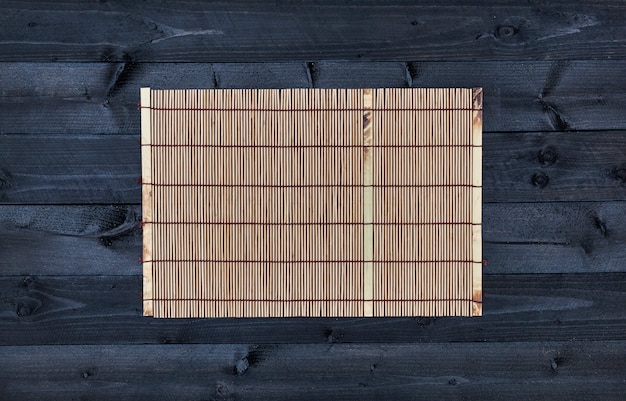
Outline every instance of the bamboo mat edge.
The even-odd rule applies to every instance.
[[[472,221],[473,225],[472,242],[473,265],[472,274],[472,316],[482,316],[482,122],[483,92],[482,88],[473,88],[472,109],[473,108],[472,143],[474,145],[472,158],[473,162],[472,171],[473,186],[472,207]]]
[[[152,182],[151,171],[151,147],[146,145],[150,145],[151,137],[151,88],[140,88],[141,122],[141,132],[142,174],[142,219],[151,221],[153,208],[152,201],[152,189],[150,183]],[[153,304],[152,261],[152,225],[147,225],[143,227],[143,245],[142,254],[143,276],[143,316],[154,316]]]

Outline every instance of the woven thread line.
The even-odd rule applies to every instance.
[[[150,298],[150,300],[163,302],[180,301],[216,302],[282,302],[286,303],[297,302],[453,302],[457,301],[482,303],[482,301],[475,301],[471,299],[463,298],[426,299],[286,299],[282,300],[278,299],[214,299],[188,298],[175,298],[171,299],[163,298]]]
[[[405,149],[418,148],[482,148],[482,145],[462,144],[446,144],[424,145],[343,145],[339,144],[301,145],[278,145],[256,144],[245,145],[239,144],[232,144],[228,145],[222,144],[166,144],[142,143],[141,146],[161,148],[159,147],[168,148],[172,147],[175,148],[181,147],[198,148],[263,148],[277,149],[326,148],[346,148],[350,149],[357,148],[359,149],[364,148],[372,149],[381,148]]]
[[[340,113],[347,112],[367,112],[390,111],[482,111],[482,109],[468,108],[373,108],[352,108],[292,108],[288,109],[274,108],[234,108],[229,107],[213,108],[189,107],[166,107],[144,106],[139,105],[139,109],[146,109],[160,111],[206,111],[229,112],[251,111],[266,112],[336,112]]]
[[[367,187],[382,188],[426,188],[449,187],[483,188],[480,186],[469,184],[375,184],[367,186],[362,184],[309,184],[305,185],[293,184],[217,184],[207,183],[209,184],[191,183],[176,184],[172,183],[144,183],[142,185],[162,187],[220,187],[227,188],[231,187],[256,188],[363,188]]]
[[[469,260],[456,260],[452,259],[448,260],[284,260],[280,261],[274,260],[222,260],[200,259],[154,259],[152,260],[144,261],[144,263],[255,263],[278,264],[290,264],[313,263],[378,263],[383,264],[406,263],[421,263],[425,264],[448,263],[475,263],[482,264],[482,261],[480,262]]]
[[[481,223],[467,222],[371,222],[367,223],[361,222],[186,222],[178,221],[174,222],[152,221],[143,221],[142,225],[152,224],[157,225],[256,225],[279,226],[348,226],[363,225],[386,226],[402,225],[403,226],[412,225],[416,226],[439,225],[481,225]]]

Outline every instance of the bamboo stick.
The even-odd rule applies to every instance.
[[[472,138],[473,148],[472,161],[472,182],[473,186],[472,197],[472,221],[473,225],[472,238],[472,259],[473,263],[472,280],[472,316],[482,316],[482,232],[481,230],[482,194],[482,111],[483,99],[482,88],[475,88],[473,91]]]
[[[147,222],[152,220],[153,201],[152,186],[152,158],[150,145],[152,132],[151,125],[151,115],[150,111],[151,103],[151,95],[150,88],[141,88],[140,92],[141,116],[142,174],[142,203],[144,206],[143,217]],[[143,269],[143,312],[144,316],[154,316],[153,291],[153,275],[152,252],[153,244],[152,227],[147,224],[143,229],[143,249],[142,253]]]
[[[364,316],[373,316],[374,312],[373,305],[373,230],[373,210],[374,206],[373,201],[373,173],[372,142],[372,89],[364,89],[363,94],[363,193],[363,252],[364,268],[363,272],[364,302]]]

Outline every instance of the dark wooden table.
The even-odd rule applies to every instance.
[[[522,2],[453,1],[437,7],[438,1],[353,2],[349,1],[203,2],[63,1],[0,1],[0,347],[0,400],[45,400],[378,399],[626,399],[626,4],[621,0]],[[140,160],[139,87],[164,88],[388,87],[484,87],[484,258],[484,318],[161,320],[141,317]]]

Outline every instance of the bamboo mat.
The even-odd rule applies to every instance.
[[[155,90],[141,88],[144,315],[157,317],[426,316],[476,316],[482,314],[481,211],[482,89],[393,89]]]

